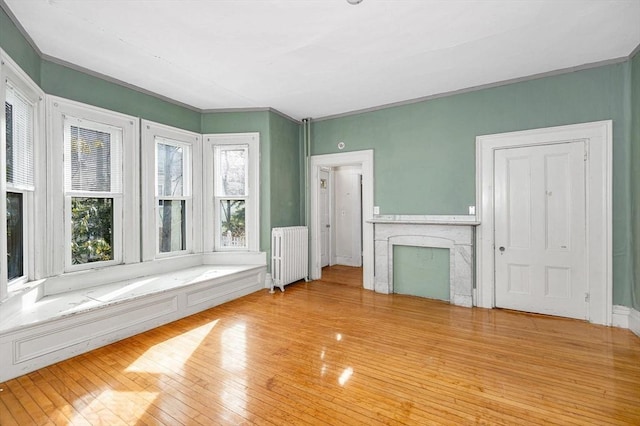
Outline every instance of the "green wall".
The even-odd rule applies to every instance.
[[[271,227],[302,225],[302,220],[300,207],[301,201],[300,186],[302,181],[301,177],[300,160],[301,155],[299,133],[300,125],[287,119],[276,113],[270,112],[269,117],[270,121],[271,147],[270,161],[271,165],[271,195],[270,199],[271,209]]]
[[[450,256],[449,249],[443,248],[418,247],[395,245],[393,249],[394,264],[393,273],[393,285],[395,293],[412,295],[449,301],[450,297]]]
[[[632,248],[633,260],[632,264],[633,268],[632,303],[633,308],[640,311],[640,51],[632,58],[631,65],[631,98],[630,103],[631,117],[631,153],[630,157],[631,169],[631,188],[632,210],[631,214],[632,232]]]
[[[0,8],[0,46],[38,85],[40,82],[40,55],[31,46],[23,36],[13,22],[2,8]]]
[[[200,132],[201,116],[199,112],[123,86],[43,59],[41,66],[41,86],[45,93],[58,96],[153,121],[196,132]]]
[[[631,82],[624,76],[628,74],[629,62],[537,79],[364,113],[315,122],[312,128],[312,155],[337,152],[336,143],[343,140],[348,151],[374,148],[375,205],[380,206],[381,214],[467,214],[469,205],[475,205],[475,137],[479,135],[611,119],[614,127],[613,158],[613,245],[614,303],[630,306],[630,201],[629,197],[630,171],[629,163],[630,141],[624,134],[629,120],[623,100]]]

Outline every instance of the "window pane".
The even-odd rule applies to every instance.
[[[73,197],[71,210],[72,232],[71,238],[72,264],[81,264],[93,262],[113,260],[114,256],[112,248],[113,228],[113,198],[81,198]]]
[[[6,133],[6,157],[7,161],[6,178],[7,183],[16,185],[27,186],[33,186],[33,105],[23,97],[20,93],[10,86],[7,86],[6,99],[5,103]]]
[[[241,148],[239,149],[220,149],[218,153],[218,179],[216,192],[218,196],[243,196],[247,195],[246,181],[247,175],[246,171],[247,165],[247,148]]]
[[[158,234],[159,252],[166,252],[186,250],[185,233],[185,222],[184,218],[185,212],[185,200],[158,200],[158,211],[159,215],[158,222]]]
[[[221,247],[246,247],[245,212],[245,200],[220,200],[221,224]]]
[[[111,135],[108,133],[86,128],[71,126],[70,131],[70,170],[68,167],[68,172],[71,178],[71,190],[82,191],[88,191],[111,192]],[[114,193],[118,191],[118,188],[113,188]]]
[[[157,143],[157,163],[156,167],[157,177],[157,196],[183,196],[183,148],[172,145]]]
[[[24,275],[23,252],[24,254],[23,239],[23,194],[17,193],[7,192],[6,206],[7,224],[7,258],[8,280],[20,277]]]

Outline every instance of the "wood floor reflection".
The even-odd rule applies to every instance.
[[[246,424],[412,424],[640,424],[640,339],[627,330],[596,326],[577,321],[498,310],[458,308],[443,302],[407,296],[378,294],[361,289],[362,274],[359,268],[325,267],[323,281],[290,284],[283,293],[265,290],[4,383],[0,383],[0,425],[59,424],[107,424],[111,425]]]

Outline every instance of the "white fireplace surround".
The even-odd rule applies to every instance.
[[[375,291],[387,294],[394,292],[393,279],[393,250],[395,245],[421,247],[444,248],[449,249],[450,261],[450,303],[461,306],[471,307],[473,303],[472,297],[473,289],[473,254],[474,226],[478,225],[475,216],[443,216],[390,215],[374,217],[371,221],[375,227]]]

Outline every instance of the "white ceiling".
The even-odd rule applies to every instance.
[[[213,109],[271,107],[295,118],[328,116],[627,56],[640,44],[640,0],[468,0],[366,0],[355,6],[341,0],[5,0],[11,11],[44,54],[204,110]]]

